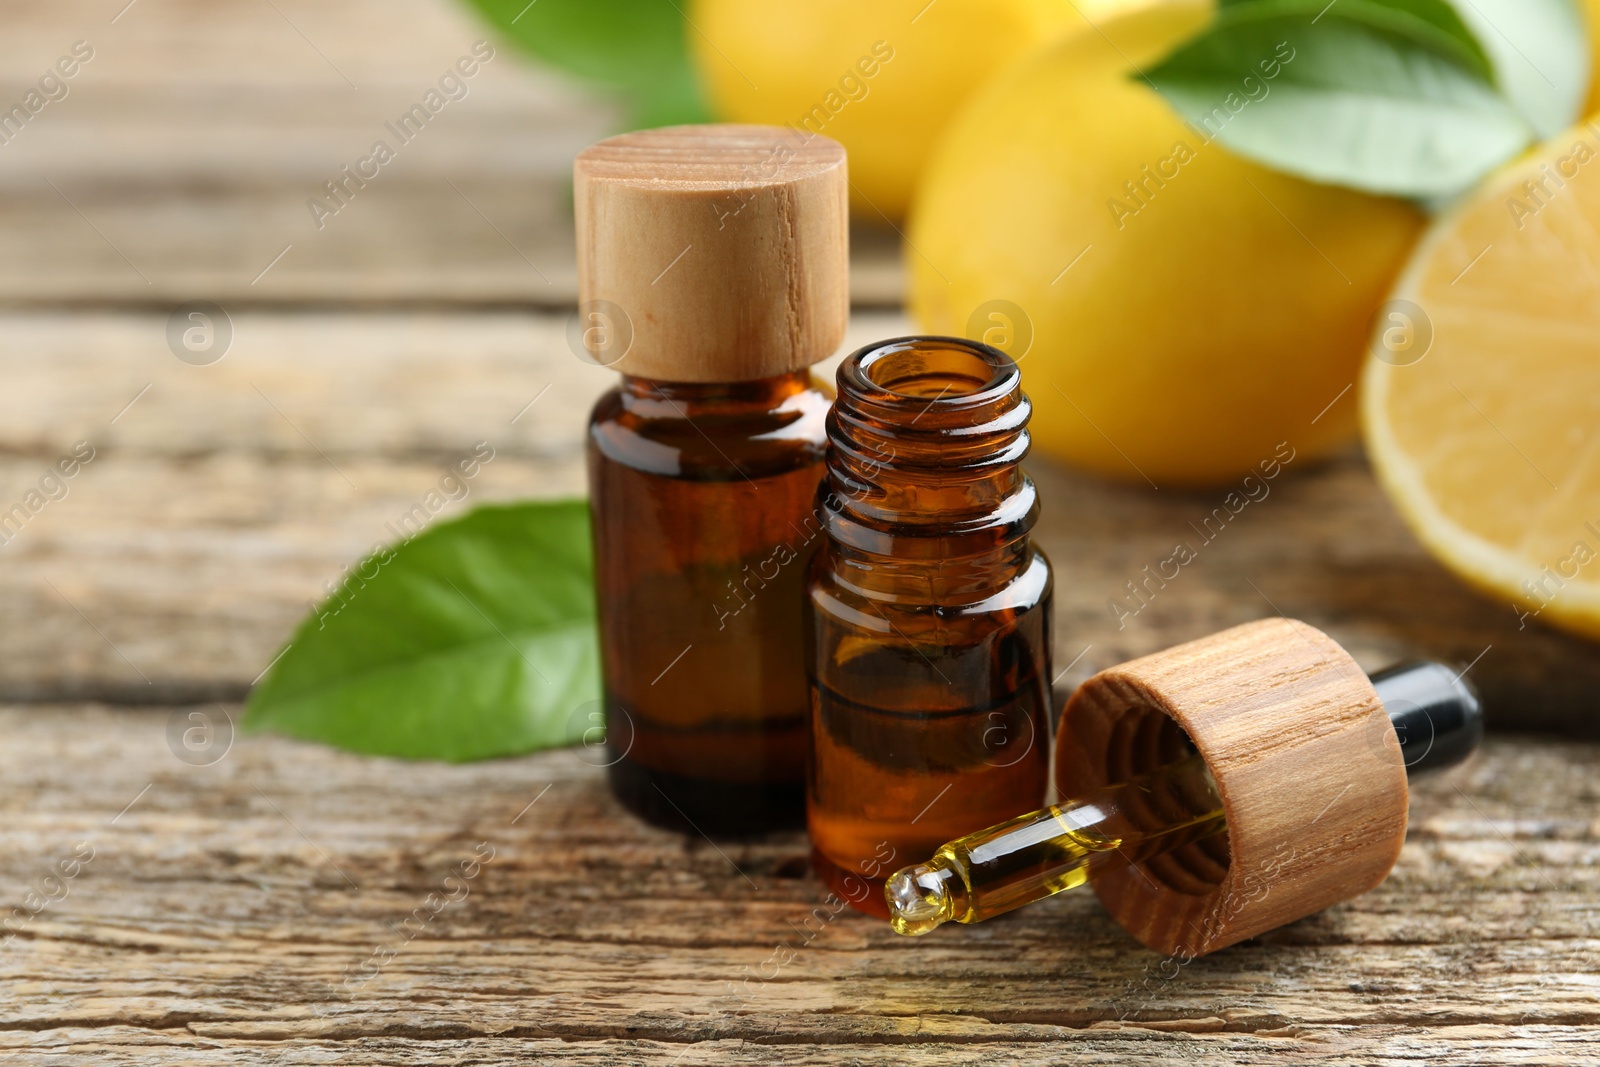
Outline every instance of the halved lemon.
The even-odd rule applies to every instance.
[[[1363,421],[1370,457],[1386,490],[1427,548],[1466,580],[1504,603],[1526,626],[1536,620],[1600,638],[1600,120],[1563,134],[1496,176],[1430,229],[1382,312],[1363,375]]]

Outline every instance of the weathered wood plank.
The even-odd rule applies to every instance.
[[[258,674],[326,583],[376,544],[396,540],[408,514],[477,441],[489,441],[496,456],[440,518],[483,500],[582,495],[581,441],[588,408],[616,376],[575,359],[566,346],[564,316],[540,314],[251,314],[236,315],[234,350],[212,367],[189,366],[167,351],[164,316],[36,314],[0,317],[0,370],[10,386],[0,398],[0,516],[10,512],[80,440],[90,442],[96,457],[66,486],[67,496],[47,504],[0,547],[0,691],[15,699],[58,699],[63,693],[139,701],[236,695]],[[854,327],[849,344],[905,328],[898,316],[868,315]]]
[[[241,696],[328,581],[378,542],[394,540],[399,522],[477,440],[497,449],[463,503],[582,494],[581,440],[588,407],[614,376],[571,355],[561,314],[528,312],[292,313],[256,309],[234,313],[235,347],[214,366],[191,367],[170,354],[160,313],[14,313],[0,317],[0,513],[25,497],[49,466],[85,439],[97,450],[94,460],[0,552],[0,695],[15,700],[169,701]],[[1291,469],[1132,617],[1113,611],[1112,601],[1136,608],[1125,587],[1187,538],[1223,496],[1110,485],[1036,458],[1030,465],[1046,508],[1037,536],[1057,566],[1057,661],[1063,690],[1103,666],[1278,610],[1326,628],[1371,669],[1418,653],[1472,663],[1496,726],[1600,734],[1600,649],[1535,625],[1520,631],[1513,611],[1469,591],[1428,558],[1396,517],[1356,454],[1320,466]],[[846,348],[911,328],[899,314],[858,314]]]
[[[718,846],[651,831],[620,814],[582,750],[460,767],[365,759],[276,738],[241,738],[213,765],[181,762],[169,734],[239,716],[234,703],[131,709],[124,705],[239,698],[328,580],[392,529],[474,441],[491,441],[497,457],[440,518],[478,501],[579,494],[583,417],[611,375],[574,360],[563,335],[573,278],[567,172],[572,154],[618,121],[612,107],[503,49],[471,86],[319,230],[305,203],[484,33],[461,4],[440,0],[276,0],[271,4],[0,0],[0,106],[16,98],[77,39],[97,50],[70,88],[0,153],[0,421],[0,510],[28,500],[49,467],[85,440],[96,458],[0,546],[0,699],[26,703],[0,709],[0,924],[1,1049],[6,1063],[370,1063],[775,1064],[1592,1063],[1600,1021],[1597,746],[1495,737],[1478,763],[1420,788],[1401,865],[1377,893],[1176,972],[1128,941],[1085,893],[913,945],[858,915],[823,908],[800,835]],[[1057,563],[1060,688],[1125,657],[1281,609],[1328,629],[1371,667],[1417,652],[1472,661],[1497,726],[1599,734],[1600,654],[1471,595],[1423,555],[1354,455],[1287,476],[1122,626],[1108,606],[1218,502],[1213,496],[1117,487],[1034,461],[1047,512],[1037,536]],[[236,332],[228,357],[208,368],[179,363],[165,341],[169,305],[196,298],[226,304]],[[856,302],[891,306],[903,285],[893,234],[855,235]],[[863,314],[850,344],[906,330],[898,314]],[[66,883],[42,881],[82,843],[95,851]],[[471,879],[446,884],[482,842],[495,851]],[[66,893],[28,919],[27,894]],[[432,914],[428,894],[465,892]],[[60,705],[89,696],[125,707]]]
[[[152,1054],[174,1067],[215,1063],[220,1055],[249,1067],[292,1067],[333,1062],[408,1067],[437,1064],[492,1063],[584,1064],[614,1067],[704,1067],[709,1064],[737,1063],[757,1067],[819,1067],[940,1064],[956,1067],[1150,1067],[1199,1062],[1240,1064],[1285,1063],[1354,1067],[1483,1063],[1488,1049],[1498,1064],[1562,1065],[1592,1062],[1592,1032],[1567,1027],[1462,1025],[1429,1027],[1297,1028],[1293,1034],[1173,1034],[1138,1030],[1044,1035],[1033,1041],[1010,1039],[1005,1042],[930,1040],[913,1045],[891,1043],[763,1044],[737,1040],[710,1040],[689,1045],[643,1039],[583,1041],[512,1035],[438,1038],[404,1037],[361,1038],[330,1045],[309,1041],[199,1037],[176,1027],[155,1038],[132,1027],[70,1028],[23,1036],[24,1046],[0,1032],[0,1046],[19,1067],[67,1065],[71,1055],[113,1065],[148,1062]]]
[[[48,104],[0,148],[0,298],[11,304],[120,302],[147,305],[202,299],[218,301],[511,303],[562,307],[576,298],[569,167],[577,151],[624,121],[613,104],[528,60],[477,20],[464,3],[441,0],[350,0],[335,6],[303,0],[231,5],[182,0],[136,4],[111,23],[121,5],[79,0],[44,5],[0,1],[0,102],[9,107],[78,40],[86,41],[94,54],[67,83],[67,97]],[[866,303],[897,303],[903,286],[896,237],[868,229],[856,234],[855,296]],[[386,127],[422,98],[453,63],[486,38],[498,51],[416,135],[405,143]],[[381,140],[396,152],[369,182],[345,187],[343,205],[323,190]],[[308,206],[314,197],[338,213],[320,218]]]
[[[1064,1055],[1166,1064],[1192,1058],[1293,1058],[1295,1062],[1448,1062],[1491,1034],[1505,1041],[1499,1062],[1580,1062],[1583,1030],[1600,1024],[1593,955],[1600,942],[1600,827],[1592,806],[1600,746],[1495,738],[1477,763],[1419,788],[1408,842],[1394,877],[1369,896],[1159,978],[1161,960],[1115,929],[1089,894],[1069,894],[1016,916],[911,942],[857,913],[829,914],[797,834],[718,846],[649,829],[620,813],[580,750],[458,767],[367,759],[277,738],[241,738],[211,766],[186,766],[168,749],[167,728],[200,709],[218,722],[237,708],[122,711],[76,706],[44,718],[25,708],[0,709],[0,779],[9,783],[0,830],[0,899],[15,904],[81,841],[95,850],[65,892],[0,947],[0,1047],[127,1062],[152,1047],[181,1058],[224,1048],[260,1062],[308,1062],[336,1048],[355,1062],[439,1062],[454,1056],[541,1055],[559,1041],[568,1062],[862,1062],[1061,1062]],[[493,855],[461,882],[463,860]],[[459,897],[429,913],[428,893]],[[367,961],[387,945],[396,955],[381,966]]]

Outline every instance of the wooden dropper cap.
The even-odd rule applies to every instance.
[[[836,141],[786,128],[746,125],[705,125],[648,130],[609,138],[580,152],[574,167],[580,312],[585,319],[584,345],[593,359],[626,374],[665,381],[710,382],[753,380],[798,371],[832,355],[843,341],[848,315],[848,186],[845,151]]]
[[[1346,651],[1323,633],[1297,620],[1273,619],[1238,627],[1102,671],[1076,690],[1063,712],[1056,752],[1056,782],[1064,796],[1082,795],[1151,771],[1185,755],[1191,743],[1208,767],[1222,802],[1228,831],[1098,878],[1094,888],[1113,918],[1148,947],[1186,959],[1244,940],[1364,893],[1382,881],[1397,860],[1405,834],[1408,796],[1406,762],[1390,716],[1373,684]],[[1140,822],[1139,798],[1131,797],[1129,816]]]

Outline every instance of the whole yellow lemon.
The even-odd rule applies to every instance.
[[[1408,203],[1305,181],[1246,161],[1185,122],[1137,75],[1203,26],[1213,13],[1207,0],[1171,0],[1114,16],[1093,29],[1068,34],[1001,76],[974,97],[944,136],[920,188],[908,231],[913,311],[927,330],[1000,340],[1021,363],[1034,408],[1033,435],[1041,452],[1116,478],[1160,486],[1217,484],[1241,478],[1288,447],[1299,464],[1348,440],[1357,425],[1354,383],[1376,314],[1424,221]],[[1294,58],[1287,45],[1255,68],[1257,97]]]
[[[867,218],[901,219],[939,133],[963,101],[997,71],[1055,33],[1136,0],[695,0],[688,6],[688,34],[696,66],[714,112],[725,121],[792,126],[839,140],[849,150],[853,206]]]

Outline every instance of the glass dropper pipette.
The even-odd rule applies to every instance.
[[[1108,872],[1137,864],[1227,830],[1221,800],[1202,759],[1193,753],[1146,774],[962,837],[939,848],[930,861],[898,870],[884,885],[892,927],[902,935],[924,935],[946,922],[976,923],[1085,883]],[[1395,730],[1409,775],[1459,764],[1476,749],[1483,732],[1481,706],[1475,693],[1457,672],[1440,663],[1422,662],[1400,665],[1373,676],[1372,682]]]

